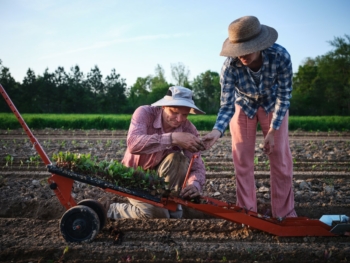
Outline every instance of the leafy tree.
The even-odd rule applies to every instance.
[[[16,105],[20,94],[18,88],[18,84],[12,76],[8,68],[2,65],[2,60],[0,60],[0,84],[2,85],[6,92],[14,103]],[[2,95],[0,98],[1,102],[0,103],[0,112],[10,112],[10,109],[6,102],[2,99]]]
[[[168,83],[165,78],[164,69],[158,64],[155,70],[155,75],[151,80],[151,91],[148,96],[150,103],[152,103],[164,97],[166,94],[171,84]]]
[[[152,80],[152,76],[148,75],[150,76],[148,76],[144,78],[138,77],[135,84],[130,88],[128,95],[128,103],[129,107],[128,107],[126,112],[131,113],[138,107],[142,105],[146,105],[149,104],[148,96],[150,92]]]
[[[350,36],[346,34],[344,38],[339,37],[335,37],[334,40],[329,42],[335,49],[329,52],[325,55],[321,56],[316,59],[318,63],[319,71],[319,75],[322,79],[326,86],[325,95],[327,99],[331,102],[332,108],[334,111],[330,114],[349,115],[350,113]]]
[[[125,93],[126,89],[126,85],[125,80],[120,78],[120,74],[116,73],[115,69],[112,69],[112,71],[110,75],[106,77],[105,84],[106,92],[107,90],[106,97],[106,107],[105,112],[118,114],[122,113],[127,103],[127,101]]]
[[[101,72],[97,65],[87,74],[86,86],[87,85],[93,94],[93,101],[94,105],[89,105],[93,107],[94,111],[98,113],[102,113],[104,111],[98,106],[106,104],[105,103],[105,96],[106,90],[103,82],[102,81],[103,77]]]
[[[220,96],[221,90],[219,81],[220,77],[217,72],[213,72],[208,70],[204,73],[202,73],[193,80],[192,86],[197,106],[208,114],[216,114],[220,107]]]
[[[314,90],[318,87],[315,84],[318,74],[318,68],[315,60],[311,58],[307,58],[302,66],[299,66],[298,71],[293,78],[293,90],[291,102],[290,113],[293,115],[318,115],[319,106],[318,108],[316,97],[321,95],[321,98],[324,94],[324,90],[323,92],[319,86],[317,92]]]
[[[93,103],[93,94],[84,78],[84,74],[80,70],[79,66],[77,65],[71,68],[68,74],[67,79],[69,87],[70,87],[68,103],[69,107],[69,113],[87,113],[91,112],[90,107]]]
[[[345,35],[345,38],[337,37],[330,43],[335,49],[322,56],[319,56],[314,59],[308,58],[305,62],[303,66],[300,66],[298,71],[293,78],[293,95],[291,103],[291,114],[298,115],[350,115],[350,36]]]
[[[35,113],[39,112],[39,108],[37,102],[39,101],[38,96],[38,90],[37,79],[34,71],[29,68],[21,86],[21,96],[18,101],[18,106],[17,106],[20,112],[27,113]]]
[[[70,99],[69,98],[70,94],[69,93],[69,88],[68,76],[65,71],[63,67],[58,67],[56,71],[55,69],[54,76],[54,81],[56,88],[56,94],[54,107],[56,113],[68,113],[69,111],[68,107]]]
[[[180,63],[176,64],[171,64],[171,73],[176,83],[176,85],[178,85],[186,87],[190,87],[189,80],[189,76],[190,72],[183,63]]]
[[[41,113],[54,113],[55,109],[57,90],[55,83],[55,77],[53,73],[49,73],[47,68],[42,76],[38,76],[37,80],[38,92],[38,102],[37,100],[38,107],[38,111]]]
[[[168,84],[165,78],[165,72],[161,65],[157,64],[156,68],[155,69],[155,76],[152,78],[151,83],[151,89],[153,89],[155,87],[163,86],[168,85]]]

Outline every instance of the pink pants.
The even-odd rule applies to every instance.
[[[256,138],[257,123],[259,122],[265,138],[269,128],[273,112],[267,114],[260,106],[257,113],[253,119],[249,119],[240,106],[236,105],[235,113],[230,123],[230,129],[232,137],[232,153],[236,176],[237,194],[237,206],[243,207],[252,211],[257,212],[256,188],[254,174],[254,158]],[[292,157],[289,145],[288,132],[288,111],[280,128],[275,132],[274,141],[275,144],[273,152],[269,155],[270,167],[270,190],[272,213],[272,217],[297,217],[296,213],[294,209],[294,194],[292,186],[293,170],[293,166]]]

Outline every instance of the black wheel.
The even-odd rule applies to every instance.
[[[93,240],[99,231],[100,223],[99,218],[96,212],[90,207],[81,205],[76,206],[71,208],[65,212],[60,221],[60,230],[62,235],[67,242],[89,242]]]
[[[99,218],[100,222],[100,229],[101,231],[106,224],[107,218],[107,212],[101,203],[96,200],[92,199],[84,199],[77,204],[87,206],[91,208],[95,211]]]

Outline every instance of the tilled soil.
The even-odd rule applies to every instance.
[[[126,219],[115,221],[109,221],[91,243],[66,243],[59,230],[59,220],[66,211],[46,181],[51,175],[46,169],[29,139],[22,129],[18,130],[0,130],[0,262],[297,262],[348,262],[350,258],[350,238],[346,236],[320,237],[279,237],[226,220],[216,218],[184,206],[184,219],[162,219],[142,220]],[[323,215],[350,215],[350,134],[345,132],[311,133],[296,131],[290,133],[290,141],[294,162],[294,188],[296,207],[299,216],[317,220]],[[64,130],[45,129],[33,132],[49,158],[60,151],[90,153],[100,159],[110,159],[121,160],[126,147],[125,143],[126,131]],[[235,204],[235,178],[231,155],[231,140],[227,134],[211,149],[202,153],[202,157],[206,165],[207,180],[203,195]],[[268,216],[270,211],[269,176],[269,163],[259,146],[263,138],[258,132],[256,144],[255,170],[259,213]],[[126,198],[106,192],[100,188],[79,182],[73,182],[72,196],[77,202],[86,199],[97,199],[105,195],[115,202],[127,202]]]

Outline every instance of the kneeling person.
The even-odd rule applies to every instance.
[[[139,166],[146,170],[157,170],[159,176],[164,177],[169,184],[169,189],[180,190],[180,196],[184,198],[193,198],[199,196],[202,189],[205,183],[205,167],[199,152],[206,149],[199,137],[199,133],[196,128],[187,118],[189,114],[206,114],[195,106],[192,97],[192,91],[184,87],[178,86],[174,86],[169,88],[167,95],[162,99],[154,103],[150,106],[141,106],[135,110],[131,120],[127,138],[127,148],[122,162],[125,166],[137,168]],[[130,198],[128,198],[129,203],[114,203],[109,206],[107,216],[114,219],[123,218],[182,218],[182,208],[179,204],[176,212],[172,211]],[[193,154],[199,155],[194,159],[188,179],[186,188],[181,189],[186,175],[189,166],[189,162]]]

